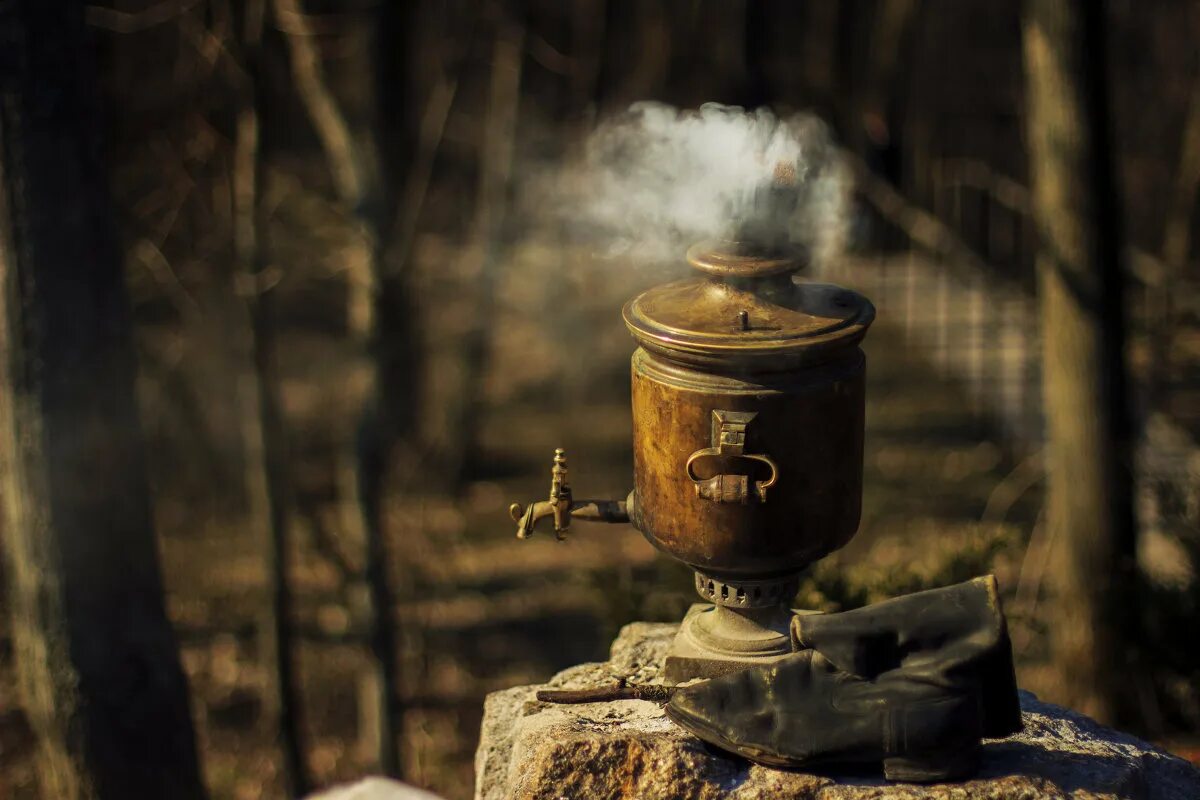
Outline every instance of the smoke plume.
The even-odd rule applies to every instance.
[[[833,256],[842,243],[849,182],[827,127],[815,116],[798,114],[782,119],[765,109],[751,111],[709,103],[696,110],[682,110],[656,103],[638,103],[624,113],[602,122],[587,140],[583,161],[583,175],[569,210],[577,222],[586,223],[610,255],[645,262],[678,259],[688,245],[705,238],[732,238],[763,209],[756,194],[783,170],[799,189],[799,203],[787,222],[789,239],[808,248],[815,262]]]

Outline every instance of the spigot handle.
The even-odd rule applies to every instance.
[[[523,507],[520,503],[512,503],[509,508],[510,515],[514,521],[518,523],[518,526],[516,535],[518,539],[525,539],[532,535],[535,521],[533,514],[535,504],[531,504],[527,507]]]
[[[513,503],[509,508],[510,515],[518,524],[516,535],[518,539],[525,539],[533,534],[537,522],[544,517],[553,516],[556,536],[559,540],[565,539],[570,525],[573,504],[571,490],[567,480],[568,473],[565,452],[562,448],[556,448],[551,471],[551,482],[548,500],[533,503],[524,508],[518,503]]]

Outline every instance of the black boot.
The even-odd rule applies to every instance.
[[[994,576],[989,575],[956,585],[915,593],[847,612],[796,616],[791,626],[793,645],[797,650],[815,649],[841,670],[869,680],[900,668],[910,680],[921,681],[949,692],[973,692],[982,699],[982,735],[991,738],[1004,737],[1021,730],[1022,724],[1010,643]]]
[[[678,688],[665,708],[667,715],[682,727],[711,744],[762,764],[795,768],[839,764],[880,764],[888,780],[917,782],[960,779],[971,773],[977,765],[981,734],[979,700],[972,692],[954,692],[908,676],[900,669],[869,681],[841,670],[818,652],[809,650],[788,657],[770,666],[753,668],[701,683]]]

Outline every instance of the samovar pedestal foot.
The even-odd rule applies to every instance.
[[[763,581],[720,581],[697,571],[696,586],[701,596],[714,602],[692,604],[665,659],[663,678],[670,684],[679,684],[694,679],[716,677],[750,667],[771,663],[792,653],[789,629],[791,618],[797,612],[788,607],[797,590],[798,579],[794,576]]]

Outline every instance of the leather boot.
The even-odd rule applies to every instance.
[[[748,669],[701,683],[679,687],[665,707],[666,714],[683,728],[711,744],[765,765],[797,768],[827,765],[881,765],[887,780],[917,782],[960,779],[976,768],[982,730],[977,696],[969,692],[954,692],[908,676],[899,669],[869,681],[839,669],[819,652],[809,650],[784,658],[772,665]]]
[[[982,730],[985,737],[1000,738],[1021,730],[1022,724],[1010,642],[994,576],[988,575],[955,585],[911,594],[850,611],[830,614],[799,615],[792,620],[791,634],[795,650],[815,649],[841,670],[868,680],[900,668],[910,680],[921,681],[946,691],[977,693],[982,702]]]

